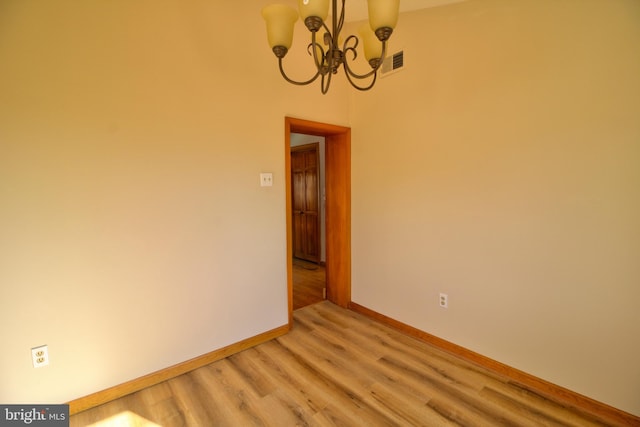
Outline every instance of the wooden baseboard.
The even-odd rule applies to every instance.
[[[426,342],[447,352],[502,375],[537,393],[544,395],[554,400],[585,411],[601,419],[614,425],[640,425],[640,418],[631,414],[567,389],[544,380],[474,352],[463,347],[440,338],[386,316],[351,301],[348,308],[420,340]]]
[[[92,408],[170,379],[191,371],[259,344],[278,337],[287,333],[291,326],[287,324],[277,328],[239,342],[211,352],[167,368],[101,391],[68,402],[70,415]]]

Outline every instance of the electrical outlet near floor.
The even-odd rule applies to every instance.
[[[448,308],[448,295],[444,293],[440,293],[439,296],[439,306],[443,308]]]
[[[37,347],[31,349],[33,367],[36,368],[42,367],[49,364],[48,346],[44,345]]]

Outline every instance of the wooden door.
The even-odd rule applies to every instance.
[[[319,189],[319,166],[318,143],[314,143],[291,148],[291,172],[292,194],[292,223],[293,253],[294,257],[314,262],[320,262],[320,218]]]

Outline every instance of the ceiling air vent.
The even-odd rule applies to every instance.
[[[381,77],[385,77],[403,69],[404,64],[404,60],[403,51],[400,51],[390,56],[387,56],[384,60],[381,69]]]

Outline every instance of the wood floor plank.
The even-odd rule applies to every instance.
[[[308,377],[312,378],[314,387],[321,388],[326,393],[331,394],[331,401],[333,405],[339,404],[340,409],[352,420],[357,423],[351,425],[395,425],[394,421],[367,402],[362,390],[352,384],[347,384],[342,379],[334,375],[341,373],[346,374],[346,371],[337,365],[318,357],[315,353],[307,348],[296,339],[289,339],[285,336],[278,340],[287,351],[289,351]],[[329,373],[331,367],[336,368]]]
[[[404,421],[402,425],[421,426],[451,426],[456,424],[447,419],[431,408],[426,404],[430,399],[426,400],[406,389],[390,387],[388,383],[382,384],[375,383],[372,387],[370,391],[372,398],[376,400],[378,404],[387,408]]]
[[[301,342],[321,357],[326,359],[333,355],[332,359],[334,363],[339,359],[341,363],[350,365],[350,377],[361,378],[367,378],[367,382],[361,384],[366,388],[371,381],[376,381],[384,386],[386,393],[378,387],[377,395],[373,390],[369,390],[376,398],[381,407],[388,407],[393,410],[394,408],[388,406],[391,400],[381,400],[379,396],[385,394],[389,396],[400,396],[406,401],[413,401],[414,405],[423,406],[426,410],[420,413],[436,415],[434,411],[429,409],[426,404],[430,398],[440,393],[439,387],[425,387],[425,381],[418,378],[414,375],[391,365],[381,358],[377,359],[356,345],[351,345],[340,336],[332,331],[327,330],[321,333],[316,329],[306,337],[303,337]],[[424,366],[444,381],[457,382],[457,386],[461,387],[462,381],[456,381],[442,372],[430,366]],[[346,377],[343,373],[337,372],[332,375],[339,377]],[[477,391],[471,387],[467,386],[473,392]],[[358,363],[354,365],[353,361],[357,359]],[[411,425],[416,425],[414,418]],[[440,422],[442,417],[436,417]],[[406,409],[407,405],[401,407]]]
[[[314,426],[320,425],[314,419],[315,412],[310,410],[302,405],[294,395],[277,390],[264,398],[263,403],[264,411],[270,414],[269,425]]]
[[[281,378],[281,388],[295,396],[304,398],[304,404],[311,410],[315,411],[314,420],[318,421],[320,425],[356,425],[358,418],[354,417],[350,405],[344,405],[341,394],[336,392],[335,388],[326,384],[325,378],[316,376],[314,367],[310,369],[308,363],[300,363],[300,357],[275,339],[269,345],[261,346],[260,350],[264,352],[267,357],[263,357],[262,360],[269,360],[270,364]]]
[[[292,265],[293,303],[293,309],[295,310],[324,300],[324,289],[326,286],[326,271],[325,267],[319,264],[294,258]]]
[[[429,405],[434,401],[439,402],[437,406],[432,406],[435,409],[446,406],[445,403],[453,403],[456,407],[456,411],[463,409],[485,420],[488,425],[519,425],[520,420],[516,414],[505,413],[494,405],[477,397],[477,391],[465,384],[451,379],[441,375],[429,369],[425,369],[421,365],[416,366],[399,359],[389,357],[385,357],[381,361],[388,364],[396,369],[401,370],[410,376],[419,380],[426,388],[430,388],[432,392],[437,396],[430,400]]]
[[[389,363],[389,359],[380,358],[383,363],[374,366],[367,363],[368,358],[360,352],[346,356],[359,361],[358,365],[364,372],[352,372],[353,375],[367,375],[375,379],[386,383],[387,387],[393,388],[393,382],[399,382],[405,386],[410,385],[416,394],[428,392],[432,396],[440,393],[449,384],[454,384],[457,390],[466,390],[467,406],[471,400],[468,396],[474,395],[486,385],[488,378],[468,368],[468,363],[463,369],[458,365],[431,357],[425,358],[425,343],[416,343],[420,348],[419,357],[405,352],[399,352],[391,346],[384,346],[377,354],[387,352],[387,358],[400,357],[408,364],[414,366],[420,366],[420,370],[430,377],[431,387],[425,387],[428,383],[424,378],[420,378],[410,372],[404,372],[403,367]],[[325,338],[335,346],[330,349],[338,354],[345,351],[343,346],[347,346],[347,341],[341,341],[341,346],[336,345],[334,341],[344,339],[324,323],[316,322],[316,330],[309,336],[317,336],[321,328],[327,328],[316,343],[310,342],[310,346],[321,344]],[[500,415],[500,409],[489,405],[488,409],[492,415],[491,420],[503,422],[504,415]],[[522,420],[514,417],[510,422],[514,423]],[[397,334],[397,331],[386,331],[390,334]],[[351,349],[360,347],[354,345],[347,347]],[[395,381],[385,381],[385,376]],[[381,377],[375,377],[380,373],[385,374]],[[413,380],[419,378],[418,383]]]
[[[263,370],[256,363],[256,359],[258,355],[258,351],[245,351],[231,356],[227,359],[242,378],[245,383],[258,395],[261,397],[265,397],[278,390],[278,385],[277,381],[270,380],[268,376],[265,375]]]
[[[314,414],[324,409],[331,400],[331,396],[326,393],[321,393],[322,389],[315,383],[311,377],[307,376],[304,367],[300,366],[294,357],[284,348],[277,342],[273,341],[256,350],[257,363],[259,363],[259,368],[263,370],[264,375],[270,378],[278,385],[278,389],[290,394],[309,412]]]
[[[325,301],[294,311],[294,326],[289,333],[180,376],[92,409],[73,415],[69,425],[73,427],[110,427],[117,424],[100,424],[105,420],[114,420],[128,414],[131,425],[173,427],[242,426],[454,426],[560,426],[591,427],[612,425],[581,411],[550,399],[484,368],[464,360],[359,314]]]
[[[344,338],[361,347],[366,347],[367,352],[375,352],[379,357],[391,353],[404,357],[414,357],[418,362],[428,360],[430,368],[440,370],[443,374],[454,371],[458,372],[467,381],[476,380],[478,390],[490,380],[504,383],[505,379],[479,366],[465,362],[457,358],[453,358],[447,353],[428,344],[403,334],[395,330],[371,320],[359,318],[354,312],[345,311],[337,314],[347,316],[351,324],[350,328],[343,331]],[[323,312],[321,304],[317,304],[309,308],[309,310],[315,309],[320,316],[330,318]],[[334,315],[330,320],[338,322]],[[321,327],[317,322],[315,327]]]
[[[565,425],[579,427],[593,427],[606,425],[603,421],[583,412],[577,411],[560,403],[551,400],[517,384],[511,383],[506,383],[502,385],[496,384],[485,387],[479,394],[489,400],[494,400],[503,405],[509,405],[513,411],[533,414],[533,417],[543,419],[548,418],[550,425]]]
[[[235,425],[254,425],[258,426],[269,425],[263,420],[263,415],[258,408],[257,400],[260,398],[252,392],[243,382],[238,374],[232,367],[228,360],[224,359],[217,363],[206,366],[194,372],[199,378],[202,383],[210,386],[212,391],[212,395],[215,399],[218,407],[223,408],[227,419]]]
[[[562,416],[556,416],[557,410],[544,412],[526,403],[520,402],[507,395],[486,386],[480,393],[481,396],[502,406],[508,411],[519,414],[528,419],[532,425],[547,426],[561,425],[572,426],[577,424],[565,422]],[[592,425],[585,421],[579,425],[586,427]]]
[[[212,399],[209,387],[202,384],[194,377],[193,373],[188,373],[175,378],[168,381],[171,389],[176,397],[177,404],[181,410],[182,415],[180,424],[166,424],[171,426],[176,425],[196,426],[208,420],[213,425],[221,423],[224,419],[222,415],[222,411],[217,409],[215,402],[218,401]]]

